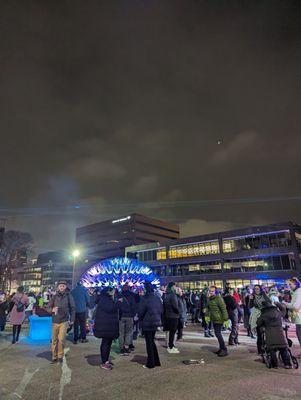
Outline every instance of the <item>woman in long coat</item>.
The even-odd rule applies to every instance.
[[[24,321],[25,317],[25,310],[28,305],[29,305],[29,301],[28,297],[24,292],[24,287],[20,286],[17,291],[17,293],[13,296],[12,301],[13,305],[12,309],[10,313],[10,322],[13,326],[13,337],[12,344],[14,344],[19,341],[19,337],[21,329],[21,327]]]
[[[155,341],[155,336],[157,328],[162,325],[161,317],[163,310],[162,302],[158,296],[154,294],[154,289],[151,283],[145,283],[145,295],[141,299],[139,306],[139,318],[141,323],[142,331],[144,335],[145,339],[147,352],[148,356],[145,368],[151,368],[158,367],[161,365]]]
[[[119,307],[119,303],[114,300],[115,289],[110,287],[105,287],[95,301],[97,305],[95,318],[94,331],[94,336],[102,339],[100,350],[102,363],[100,368],[107,370],[112,370],[112,365],[109,360],[109,357],[113,340],[119,338],[119,317],[118,313]],[[122,299],[118,300],[122,302]]]

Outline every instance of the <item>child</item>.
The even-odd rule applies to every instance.
[[[257,327],[264,327],[265,329],[266,340],[267,350],[271,356],[272,368],[278,368],[277,350],[281,355],[282,360],[284,364],[284,368],[291,369],[292,367],[290,360],[290,355],[288,351],[288,346],[287,341],[285,337],[282,325],[282,318],[285,314],[285,308],[279,303],[277,303],[277,306],[272,304],[268,302],[263,302],[262,305],[261,314],[257,321]]]

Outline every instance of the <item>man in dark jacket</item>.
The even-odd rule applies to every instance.
[[[141,323],[142,331],[145,337],[146,345],[147,352],[148,356],[146,365],[143,367],[149,368],[153,368],[161,365],[155,341],[155,334],[158,327],[161,326],[161,316],[163,311],[163,307],[162,302],[158,296],[154,294],[153,286],[149,283],[145,283],[145,295],[141,297],[141,301],[139,304],[139,319]]]
[[[80,282],[78,282],[76,287],[70,292],[74,300],[76,308],[76,313],[74,327],[74,344],[77,344],[79,337],[79,327],[80,329],[80,335],[81,343],[85,343],[89,341],[86,338],[86,330],[87,308],[89,307],[90,299],[86,289],[82,286]]]
[[[48,303],[48,308],[52,313],[52,362],[63,361],[66,336],[68,324],[74,324],[75,318],[75,305],[74,300],[71,294],[67,292],[67,283],[64,281],[60,281],[58,284],[56,293]]]
[[[257,321],[257,328],[265,328],[265,334],[267,350],[270,354],[273,368],[278,368],[277,351],[279,350],[285,368],[288,369],[292,368],[290,361],[290,356],[286,346],[288,346],[287,341],[285,337],[282,325],[282,319],[286,312],[286,308],[279,303],[278,302],[276,307],[269,302],[264,302],[261,310],[261,314]]]
[[[129,289],[128,285],[124,285],[122,289],[121,295],[119,297],[120,302],[119,315],[119,330],[120,334],[119,338],[120,352],[121,355],[130,355],[130,345],[133,350],[133,320],[136,313],[136,303],[134,295]]]
[[[174,282],[170,282],[167,286],[166,293],[163,300],[164,310],[164,330],[169,332],[169,338],[167,351],[172,354],[175,353],[179,353],[179,350],[174,346],[174,342],[175,334],[177,330],[180,311],[177,297],[175,292],[176,290],[176,286]]]
[[[236,301],[234,297],[233,298],[234,291],[235,290],[231,288],[227,288],[224,298],[224,302],[225,302],[229,318],[231,322],[231,330],[228,341],[228,345],[232,346],[235,345],[239,344],[238,339],[238,306]]]

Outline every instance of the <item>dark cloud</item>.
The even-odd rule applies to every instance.
[[[33,1],[25,2],[13,0],[1,3],[0,46],[1,67],[0,80],[0,121],[1,135],[0,160],[2,173],[0,206],[11,209],[24,208],[29,209],[3,211],[2,215],[23,214],[8,220],[11,226],[32,231],[39,247],[59,247],[73,241],[74,226],[133,211],[137,211],[183,223],[185,234],[201,231],[291,219],[301,223],[299,201],[287,201],[267,203],[252,202],[236,204],[216,203],[198,204],[181,202],[196,200],[257,198],[297,196],[301,193],[299,157],[300,137],[301,6],[295,1],[256,1],[251,2],[178,0],[167,1]],[[155,206],[144,202],[170,202]],[[74,205],[82,205],[80,209],[67,208]]]

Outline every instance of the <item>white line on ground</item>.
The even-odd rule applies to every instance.
[[[22,399],[22,396],[27,386],[31,380],[34,374],[39,371],[39,368],[32,372],[29,372],[27,367],[26,369],[22,379],[20,383],[13,394],[12,393],[12,398],[16,398]]]
[[[66,354],[69,352],[70,348],[66,348],[64,352],[64,355],[62,369],[62,373],[60,381],[60,385],[59,400],[62,400],[63,398],[64,387],[71,382],[72,371],[68,366],[66,359]]]

